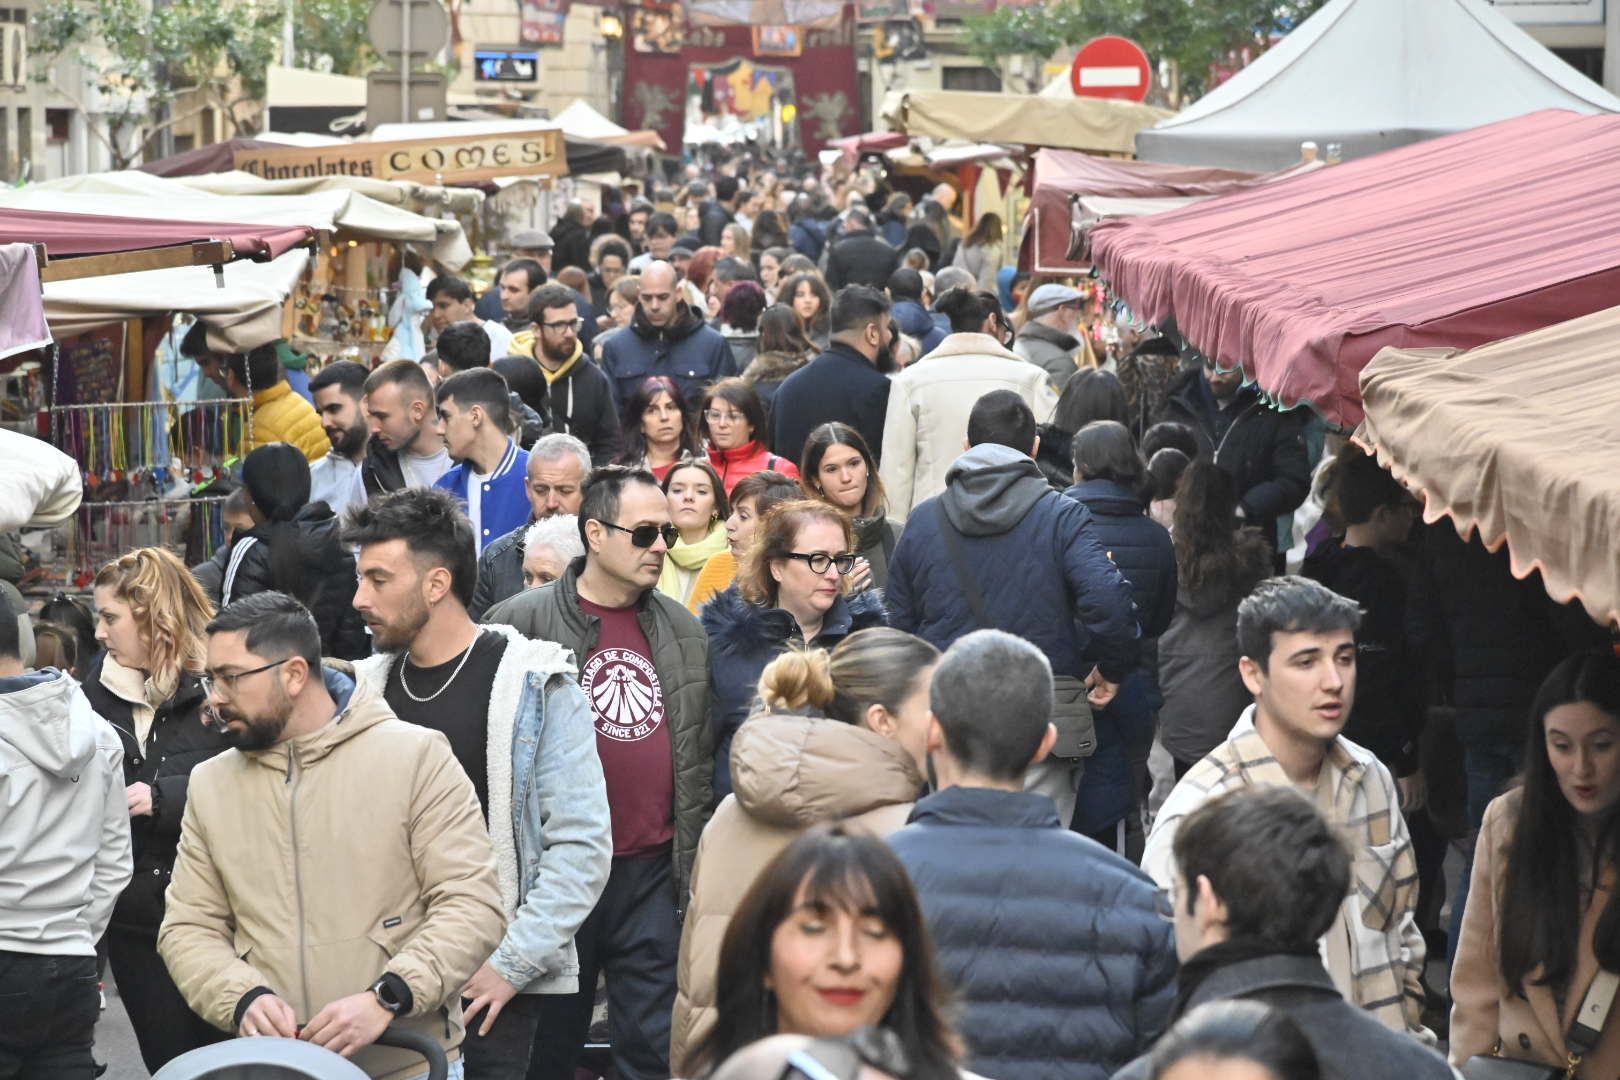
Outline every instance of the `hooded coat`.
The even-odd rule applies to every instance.
[[[992,627],[1020,635],[1043,650],[1055,674],[1084,678],[1095,664],[1109,681],[1120,682],[1137,666],[1140,644],[1130,585],[1109,558],[1086,507],[1050,489],[1032,458],[1007,447],[985,443],[961,455],[950,467],[945,493],[920,505],[902,533],[891,560],[885,594],[889,625],[921,636],[942,651],[959,638],[980,628],[945,544],[944,529],[955,528],[964,560],[983,598]]]
[[[115,901],[131,878],[130,821],[121,766],[122,750],[118,735],[93,709],[73,678],[52,668],[0,680],[0,950],[62,956],[91,956],[107,928]]]
[[[734,356],[724,337],[706,323],[700,313],[689,305],[679,304],[674,318],[664,327],[653,326],[647,319],[644,309],[639,304],[627,332],[616,334],[603,345],[601,367],[612,383],[614,400],[620,409],[644,379],[655,374],[673,377],[694,409],[699,404],[704,389],[715,381],[738,373]]]
[[[734,585],[714,597],[702,610],[701,622],[709,638],[712,686],[711,719],[715,749],[714,797],[721,799],[732,791],[731,752],[733,738],[746,719],[757,696],[757,683],[766,666],[788,648],[804,644],[799,626],[793,616],[781,608],[770,608],[748,602]],[[822,629],[812,643],[814,647],[831,650],[852,632],[886,624],[882,600],[869,592],[846,598],[840,595],[825,615]]]
[[[922,349],[919,359],[928,355],[948,336],[948,331],[937,324],[931,315],[917,300],[899,300],[892,305],[892,316],[902,332],[920,341]]]
[[[764,715],[753,718],[738,732],[731,751],[736,791],[722,802],[702,836],[693,875],[691,904],[681,938],[677,994],[672,1027],[671,1064],[680,1073],[687,1053],[708,1033],[716,1018],[716,972],[721,944],[737,904],[759,870],[806,828],[823,822],[840,821],[883,837],[903,826],[925,781],[900,744],[862,728],[816,715]]]
[[[245,434],[240,453],[244,457],[255,448],[278,442],[286,442],[297,448],[311,464],[318,461],[331,450],[331,441],[321,425],[319,416],[310,402],[296,393],[288,382],[282,381],[252,394],[251,437]]]

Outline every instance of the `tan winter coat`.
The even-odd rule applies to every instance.
[[[980,397],[996,390],[1013,390],[1032,408],[1037,424],[1049,421],[1058,401],[1045,370],[1012,352],[987,334],[957,333],[947,336],[933,351],[892,378],[885,420],[879,469],[892,519],[905,520],[919,503],[944,491],[946,471],[964,451],[969,414]]]
[[[904,826],[924,780],[900,744],[867,730],[822,717],[775,715],[750,718],[736,732],[731,754],[734,792],[721,803],[702,835],[693,872],[691,897],[680,946],[677,996],[672,1023],[671,1060],[677,1075],[684,1075],[685,1057],[712,1027],[716,1017],[716,972],[721,944],[734,909],[763,866],[804,830],[821,822],[845,820],[882,837]]]
[[[1486,808],[1476,848],[1469,894],[1451,975],[1453,1003],[1449,1040],[1449,1060],[1459,1066],[1471,1056],[1491,1054],[1499,1043],[1503,1057],[1537,1062],[1551,1066],[1566,1063],[1568,1031],[1598,970],[1593,943],[1598,922],[1617,884],[1613,868],[1604,873],[1582,916],[1576,962],[1561,1014],[1552,987],[1538,984],[1534,975],[1525,980],[1523,997],[1508,989],[1500,969],[1500,903],[1514,826],[1522,803],[1522,789],[1515,789],[1493,800]],[[1583,1062],[1576,1076],[1583,1078],[1611,1078],[1620,1076],[1620,1009],[1612,1008],[1593,1052]]]
[[[194,769],[158,949],[190,1007],[219,1029],[233,1030],[237,1005],[246,992],[264,985],[292,1006],[301,1025],[335,999],[362,992],[388,970],[402,977],[414,995],[412,1014],[402,1025],[430,1034],[450,1052],[462,1043],[460,990],[500,942],[505,926],[491,847],[474,789],[441,733],[399,721],[377,693],[364,687],[354,691],[344,712],[320,730],[260,752],[229,750]],[[424,1070],[421,1057],[401,1050],[371,1046],[352,1059],[373,1077],[408,1076]]]

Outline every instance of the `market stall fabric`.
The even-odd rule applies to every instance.
[[[1102,153],[1133,154],[1136,133],[1171,115],[1167,110],[1132,102],[1092,98],[1064,99],[1024,95],[963,91],[894,91],[884,99],[881,117],[894,129],[915,136],[1040,147],[1054,147]]]
[[[151,221],[146,214],[118,216],[88,212],[59,212],[14,206],[0,207],[0,243],[18,242],[44,244],[51,259],[124,252],[185,244],[203,240],[229,240],[236,258],[270,259],[311,240],[311,228],[298,224],[242,223],[222,214],[217,220],[192,220],[195,208],[173,207],[177,216]],[[104,200],[94,199],[82,205],[88,211],[99,205],[111,210]]]
[[[1142,160],[1250,169],[1277,169],[1299,160],[1301,141],[1315,140],[1324,154],[1333,143],[1347,160],[1544,109],[1564,109],[1587,114],[1620,112],[1620,100],[1575,70],[1483,0],[1332,0],[1247,67],[1172,118],[1136,136],[1135,153]]]
[[[1404,483],[1422,493],[1428,522],[1449,516],[1463,537],[1477,531],[1487,547],[1507,543],[1514,573],[1522,578],[1539,569],[1549,594],[1561,602],[1577,597],[1595,620],[1620,624],[1620,441],[1614,432],[1620,410],[1620,307],[1610,309],[1464,352],[1452,349],[1382,350],[1360,375],[1367,415],[1355,437]]]
[[[1620,296],[1620,118],[1550,110],[1227,195],[1173,213],[1099,222],[1092,230],[1092,254],[1104,277],[1138,317],[1159,325],[1172,318],[1188,342],[1226,368],[1240,367],[1269,397],[1288,407],[1307,402],[1331,423],[1352,427],[1362,419],[1357,375],[1381,347],[1470,347],[1602,309]]]

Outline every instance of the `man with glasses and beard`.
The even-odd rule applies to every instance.
[[[605,891],[577,935],[580,992],[547,1000],[529,1074],[530,1080],[570,1080],[588,1029],[598,972],[606,971],[614,1065],[621,1080],[665,1080],[670,1074],[669,1041],[680,933],[679,909],[687,895],[698,840],[710,810],[713,764],[709,724],[708,642],[699,622],[678,602],[655,590],[666,552],[678,537],[664,494],[653,475],[643,470],[608,465],[591,473],[577,515],[586,553],[553,582],[504,601],[486,613],[485,623],[509,625],[529,637],[559,644],[579,661],[580,681],[592,708],[612,819],[613,861]]]
[[[204,688],[208,706],[236,746],[192,772],[177,858],[157,947],[188,1005],[217,1027],[244,1036],[278,1036],[309,1041],[350,1058],[373,1077],[414,1075],[421,1067],[417,1054],[371,1045],[389,1024],[430,1035],[452,1058],[451,1080],[462,1076],[460,992],[501,939],[504,923],[492,850],[473,787],[442,734],[399,721],[377,691],[320,667],[320,637],[311,613],[291,597],[271,590],[228,605],[209,624]]]
[[[583,324],[573,292],[562,285],[546,285],[531,294],[529,312],[534,334],[534,355],[546,380],[553,420],[558,430],[584,441],[594,462],[605,463],[618,451],[620,424],[609,379],[586,355],[580,334]]]
[[[366,456],[369,433],[363,399],[369,370],[356,361],[339,360],[326,365],[310,382],[310,390],[323,429],[331,442],[331,449],[326,456],[310,465],[311,481],[310,502],[324,501],[340,519],[352,505],[364,505],[367,496],[361,476],[361,468]]]

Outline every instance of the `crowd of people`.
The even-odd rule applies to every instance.
[[[1585,1079],[1620,1076],[1620,1023],[1607,1022],[1620,971],[1620,660],[1607,634],[1475,541],[1418,520],[1416,500],[1372,459],[1166,335],[1110,359],[1092,350],[1085,293],[1059,281],[1007,281],[1000,218],[958,223],[948,185],[915,201],[851,176],[840,186],[725,173],[607,211],[570,204],[551,233],[522,232],[488,293],[446,274],[430,282],[427,359],[330,363],[295,387],[277,345],[197,360],[253,405],[224,547],[194,568],[159,547],[126,552],[94,574],[91,607],[64,596],[0,627],[0,1077],[90,1079],[103,957],[150,1071],[230,1036],[301,1038],[391,1080],[424,1075],[419,1057],[377,1040],[390,1026],[425,1034],[448,1055],[452,1080],[847,1078],[1444,1078],[1494,1056]],[[1457,895],[1445,895],[1449,851],[1467,863]]]

